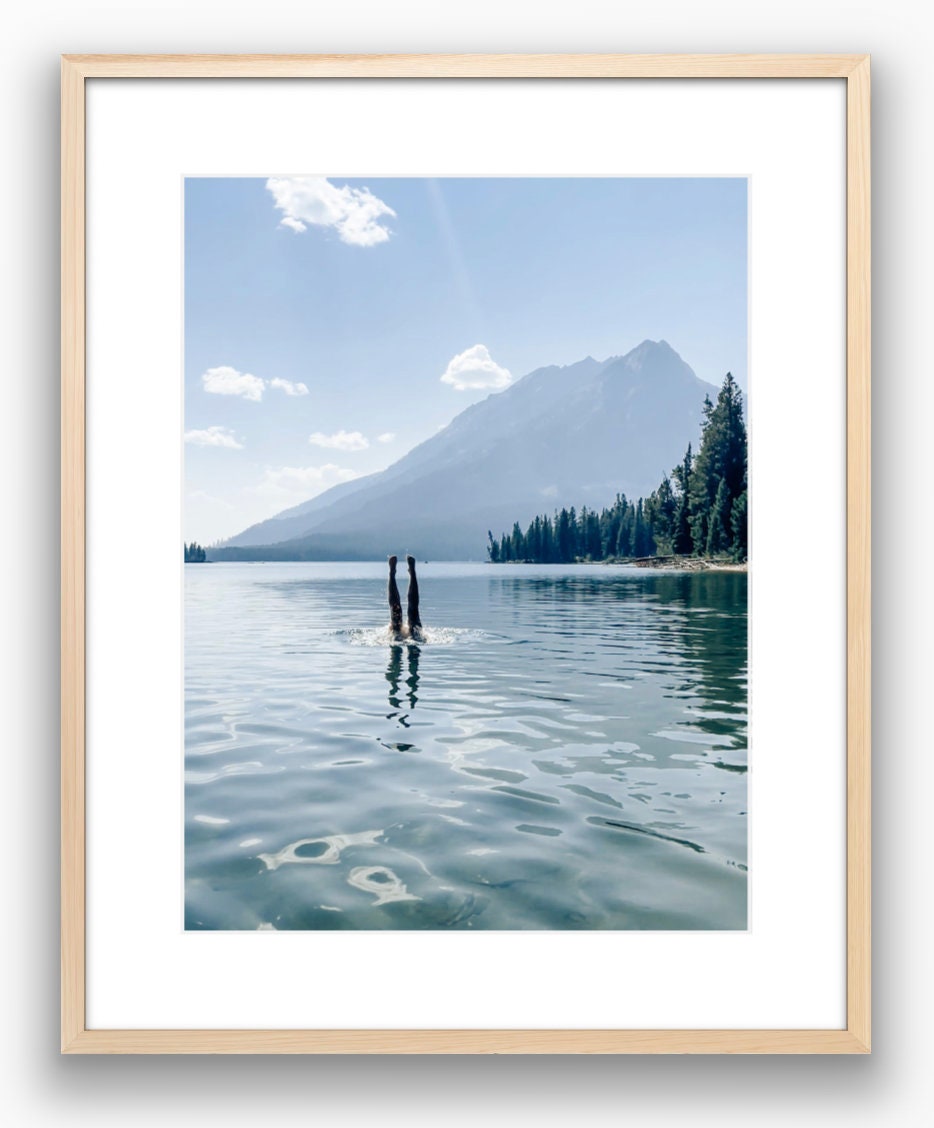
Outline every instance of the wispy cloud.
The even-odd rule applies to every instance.
[[[185,431],[184,436],[185,442],[193,445],[209,447],[220,447],[232,449],[243,449],[243,445],[238,441],[232,431],[222,426],[210,426],[206,429]]]
[[[451,385],[458,391],[505,388],[512,382],[512,376],[509,370],[497,364],[492,358],[487,347],[482,344],[477,344],[452,358],[441,378],[441,382]]]
[[[316,432],[310,435],[308,440],[309,444],[328,449],[338,450],[347,452],[360,451],[368,448],[370,444],[367,438],[359,431],[350,432],[340,430],[332,435],[328,435],[321,432]]]
[[[269,387],[283,390],[287,396],[304,396],[309,394],[309,388],[302,382],[294,382],[276,377],[269,381]]]
[[[212,394],[239,396],[247,400],[255,402],[260,402],[267,387],[283,391],[286,395],[295,397],[309,395],[309,388],[302,382],[294,382],[278,377],[267,380],[249,373],[242,372],[230,366],[218,366],[206,370],[202,376],[202,382],[205,390]]]
[[[369,247],[388,241],[391,231],[379,221],[384,217],[395,217],[395,211],[366,188],[338,187],[324,177],[305,177],[268,178],[266,185],[273,197],[277,209],[283,213],[280,225],[299,233],[306,231],[308,225],[335,229],[342,242],[356,246]]]
[[[396,433],[392,432],[386,432],[377,436],[377,442],[384,444],[392,443],[396,438]]]
[[[246,488],[245,493],[285,505],[309,499],[338,483],[349,481],[359,476],[357,471],[329,463],[320,466],[265,468],[263,478],[258,484]]]
[[[249,373],[245,373],[228,366],[220,366],[207,369],[202,376],[202,382],[205,390],[213,394],[239,396],[247,400],[257,402],[261,400],[265,386],[264,380]]]

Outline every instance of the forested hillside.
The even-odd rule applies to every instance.
[[[572,507],[535,517],[524,531],[517,520],[511,531],[496,538],[489,532],[488,556],[492,562],[568,563],[577,560],[593,561],[646,557],[659,554],[728,557],[735,561],[746,561],[748,550],[747,438],[741,392],[731,374],[727,373],[715,404],[707,397],[704,403],[701,443],[696,457],[689,443],[684,456],[651,494],[634,502],[620,492],[613,504],[600,510]]]

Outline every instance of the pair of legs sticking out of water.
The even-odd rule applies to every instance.
[[[416,562],[413,556],[406,556],[409,580],[408,587],[406,625],[403,624],[401,601],[396,579],[397,556],[390,556],[388,560],[389,566],[388,597],[390,612],[390,630],[394,640],[409,638],[415,641],[423,641],[424,637],[419,610],[419,593],[415,567]]]

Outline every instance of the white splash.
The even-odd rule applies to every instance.
[[[334,632],[345,637],[351,646],[374,647],[384,647],[398,645],[410,647],[429,646],[452,646],[459,642],[492,637],[482,631],[464,628],[444,627],[424,627],[421,639],[397,638],[387,625],[379,628],[358,628]]]

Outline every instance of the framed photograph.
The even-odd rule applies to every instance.
[[[870,1050],[869,773],[870,318],[869,61],[865,56],[64,56],[62,66],[62,1052],[73,1053],[861,1053]]]

